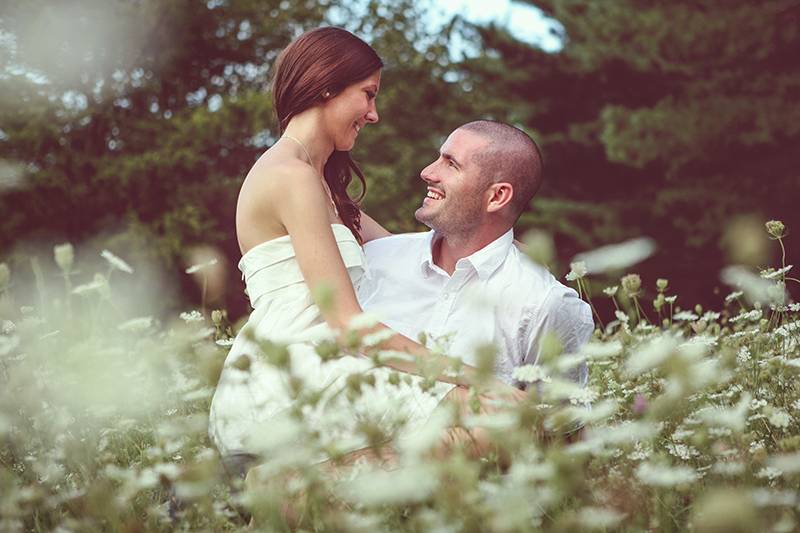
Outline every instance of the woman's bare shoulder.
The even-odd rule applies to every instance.
[[[291,191],[287,187],[300,187],[317,184],[320,180],[315,170],[305,162],[295,159],[282,159],[261,157],[251,169],[246,178],[243,186],[268,193],[274,191],[285,194]]]

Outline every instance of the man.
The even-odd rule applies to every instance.
[[[537,146],[528,135],[513,126],[493,121],[480,120],[463,125],[451,133],[441,148],[439,157],[420,173],[427,186],[427,194],[414,216],[433,231],[395,235],[371,241],[365,247],[370,273],[368,281],[359,288],[359,299],[364,309],[373,312],[389,327],[415,340],[424,332],[430,348],[434,344],[469,364],[476,364],[476,348],[491,343],[497,347],[496,374],[502,381],[519,386],[525,385],[513,377],[514,368],[538,362],[542,338],[553,333],[561,342],[565,352],[573,352],[590,337],[594,327],[589,306],[579,298],[575,291],[561,284],[543,267],[532,262],[514,245],[513,226],[539,189],[542,179],[542,159]],[[584,364],[567,373],[569,377],[584,386],[587,380],[587,370]]]

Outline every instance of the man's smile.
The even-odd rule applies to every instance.
[[[427,187],[427,193],[425,199],[429,199],[438,201],[444,199],[445,195],[443,191],[432,187]]]

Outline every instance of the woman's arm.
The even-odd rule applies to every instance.
[[[391,236],[392,234],[362,210],[361,211],[361,236],[364,243],[381,238]]]

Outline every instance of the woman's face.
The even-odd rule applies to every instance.
[[[379,118],[376,106],[376,97],[380,87],[381,70],[379,70],[368,77],[347,87],[341,92],[323,104],[323,110],[328,131],[334,142],[334,149],[340,151],[348,151],[352,149],[359,132],[366,123],[377,123]]]

